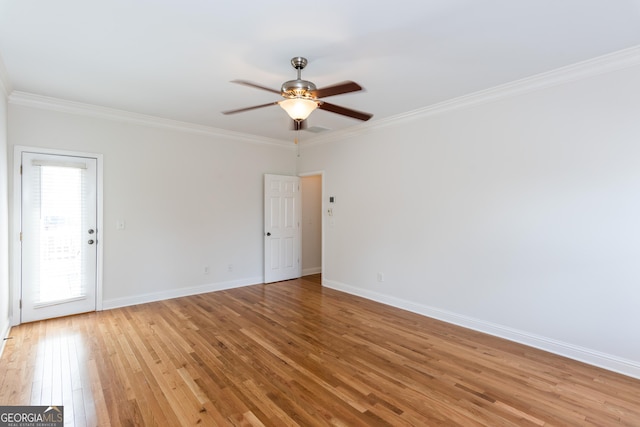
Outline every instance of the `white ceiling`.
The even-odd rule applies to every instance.
[[[378,2],[367,0],[284,1],[200,0],[0,0],[0,52],[13,90],[128,111],[286,141],[294,140],[286,114],[278,105],[229,116],[220,111],[277,101],[279,95],[230,83],[234,79],[246,79],[277,90],[284,81],[296,78],[289,61],[294,56],[304,56],[310,61],[302,76],[321,87],[348,80],[359,82],[367,91],[326,98],[329,102],[374,114],[373,122],[464,95],[640,44],[640,0],[401,0]],[[362,126],[362,122],[324,111],[314,111],[308,125],[335,129]],[[315,134],[303,131],[301,139],[311,139]]]

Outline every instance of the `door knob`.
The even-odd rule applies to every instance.
[[[266,236],[271,236],[271,233],[269,232],[267,232]]]
[[[90,239],[89,241],[88,239],[88,244],[92,245],[93,244],[96,242],[92,239]]]
[[[96,231],[93,229],[89,229],[88,232],[88,234],[92,234]]]

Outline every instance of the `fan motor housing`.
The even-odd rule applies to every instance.
[[[300,97],[312,99],[315,97],[310,93],[317,89],[314,83],[305,80],[297,79],[295,80],[291,80],[284,83],[281,88],[281,93],[283,97],[290,98],[298,98]]]

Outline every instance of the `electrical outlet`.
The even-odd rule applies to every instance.
[[[204,274],[206,275],[210,273],[210,269],[209,266],[205,266],[203,270]]]
[[[228,264],[228,272],[233,272],[234,267],[233,264]]]
[[[384,282],[384,274],[385,273],[379,272],[377,274],[377,281],[380,282]]]

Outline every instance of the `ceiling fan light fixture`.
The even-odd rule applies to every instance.
[[[300,130],[306,128],[305,121],[313,111],[317,108],[333,113],[360,120],[366,121],[371,118],[372,114],[358,111],[325,102],[322,98],[363,90],[360,85],[352,81],[347,81],[318,89],[314,83],[301,79],[301,71],[307,64],[307,60],[302,57],[293,57],[291,63],[297,72],[297,78],[283,83],[279,91],[246,80],[233,80],[232,82],[278,94],[285,99],[269,103],[234,110],[222,111],[225,115],[243,112],[279,104],[294,122],[294,130]]]
[[[279,104],[287,113],[293,120],[300,121],[306,120],[313,111],[318,107],[318,103],[312,99],[304,98],[290,98],[279,102]]]

